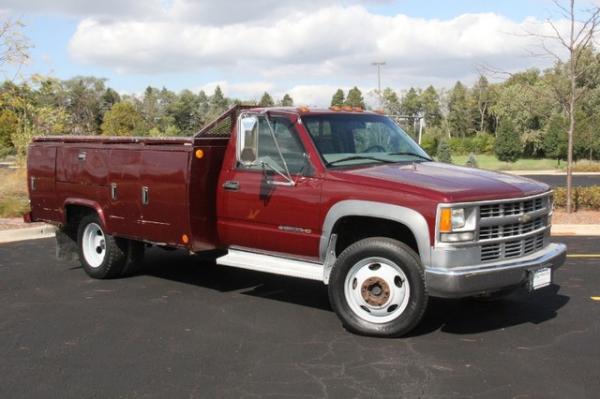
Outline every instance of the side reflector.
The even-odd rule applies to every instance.
[[[195,155],[197,159],[202,159],[204,156],[204,151],[201,149],[199,149],[195,151]]]
[[[183,234],[181,238],[181,239],[184,244],[188,244],[189,242],[189,237],[185,234]]]
[[[442,233],[446,233],[451,232],[452,226],[452,212],[451,208],[442,208],[441,210],[439,222],[439,231]]]

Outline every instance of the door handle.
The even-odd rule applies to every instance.
[[[240,183],[237,181],[233,181],[229,180],[224,183],[223,186],[224,189],[230,191],[238,191],[240,187]]]

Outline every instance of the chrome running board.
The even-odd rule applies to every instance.
[[[275,274],[308,279],[320,281],[324,281],[324,268],[322,264],[280,257],[233,249],[230,249],[226,255],[217,259],[216,264],[221,265]]]

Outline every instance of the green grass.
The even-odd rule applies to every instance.
[[[559,169],[557,166],[557,161],[553,159],[520,159],[513,163],[509,163],[500,161],[494,156],[481,154],[476,156],[478,167],[482,169],[495,170],[547,170],[564,169],[566,163],[562,161]],[[463,156],[453,156],[452,159],[454,164],[459,165],[465,165],[469,157],[465,155]]]

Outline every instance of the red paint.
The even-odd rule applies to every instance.
[[[293,176],[297,184],[293,187],[267,185],[262,172],[237,168],[235,156],[236,131],[232,129],[231,136],[219,137],[201,134],[194,138],[156,139],[88,137],[48,137],[35,139],[30,148],[28,163],[28,178],[35,178],[35,190],[29,185],[32,205],[31,220],[45,220],[59,225],[65,223],[65,207],[70,204],[88,207],[99,214],[108,233],[120,236],[173,246],[186,247],[194,251],[239,246],[315,259],[318,254],[322,226],[328,210],[339,201],[353,199],[395,204],[413,209],[422,214],[429,223],[432,243],[436,208],[439,203],[520,197],[547,191],[549,186],[529,180],[509,175],[430,162],[420,164],[368,166],[326,170],[308,133],[301,123],[295,123],[296,130],[309,157],[313,172],[310,176]],[[271,113],[287,116],[293,122],[297,122],[299,111],[287,109],[271,109]],[[224,182],[233,180],[240,183],[239,191],[227,191],[223,189]],[[300,115],[344,112],[327,110],[301,110]],[[142,187],[148,187],[148,204],[142,204]],[[117,198],[111,198],[111,183],[117,186]],[[219,119],[235,121],[235,112]],[[197,150],[202,150],[203,157],[195,156]]]

